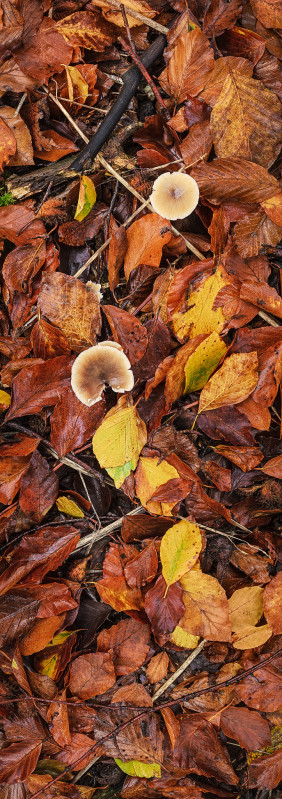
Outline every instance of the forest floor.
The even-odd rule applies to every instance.
[[[281,249],[282,211],[281,166],[281,5],[272,0],[184,0],[0,0],[0,165],[2,169],[0,196],[1,272],[0,327],[0,618],[0,799],[115,799],[217,799],[275,799],[282,776],[281,595],[282,426],[281,421],[282,342]],[[192,176],[200,202],[178,220],[164,190],[150,204],[154,180],[165,172]],[[103,342],[107,345],[90,353],[96,364],[71,371],[80,353]]]

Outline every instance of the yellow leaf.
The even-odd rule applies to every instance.
[[[229,617],[229,611],[227,598],[223,588],[215,578],[196,569],[193,569],[182,577],[181,582],[184,591],[183,595],[183,599],[185,607],[185,613],[179,623],[183,629],[193,635],[199,635],[209,640],[222,641],[231,641],[231,627]]]
[[[69,98],[71,101],[74,99],[73,90],[74,85],[77,91],[75,98],[79,105],[83,105],[88,96],[89,92],[89,88],[87,82],[82,76],[79,70],[75,67],[71,66],[66,67],[67,82],[68,86]]]
[[[78,221],[82,221],[89,213],[94,205],[96,201],[96,191],[93,182],[88,176],[82,175],[80,182],[80,186],[78,199],[77,206],[74,218]]]
[[[199,636],[195,636],[189,633],[178,624],[173,631],[170,636],[170,641],[177,646],[187,649],[191,650],[195,649],[198,645],[199,641]]]
[[[197,525],[185,520],[181,520],[170,528],[166,532],[161,541],[160,554],[163,576],[168,586],[170,586],[182,577],[196,562],[201,551],[202,546],[202,542],[200,530]]]
[[[84,518],[84,514],[80,507],[72,500],[65,496],[61,496],[56,500],[56,504],[59,511],[67,515],[71,516],[75,518]]]
[[[204,340],[190,356],[184,368],[185,376],[185,393],[199,390],[205,386],[212,373],[213,373],[221,360],[227,352],[227,348],[225,344],[220,338],[217,332],[213,332]]]
[[[256,351],[247,353],[237,353],[233,354],[225,360],[221,368],[210,379],[202,391],[200,398],[198,413],[204,412],[227,405],[239,403],[248,397],[256,387],[258,380],[258,360]]]
[[[259,586],[249,586],[235,591],[228,601],[231,626],[232,631],[238,633],[245,628],[253,626],[258,622],[262,615],[263,611],[263,589]]]
[[[222,308],[220,307],[213,310],[213,305],[219,290],[229,283],[228,275],[222,267],[217,269],[215,273],[206,279],[196,290],[192,292],[187,302],[188,308],[184,313],[177,311],[173,316],[172,322],[173,330],[178,339],[182,342],[188,338],[193,338],[199,334],[209,334],[215,331],[220,333],[225,323],[225,319]]]
[[[123,407],[123,397],[122,403],[118,403],[105,417],[102,423],[96,432],[93,438],[93,451],[101,467],[106,469],[115,481],[116,488],[120,486],[129,472],[135,469],[137,465],[140,453],[147,440],[147,435],[146,426],[139,416],[135,406]]]
[[[158,457],[141,457],[138,465],[138,469],[136,473],[136,494],[145,508],[146,506],[150,513],[171,516],[171,512],[176,502],[162,502],[151,500],[152,496],[159,487],[166,484],[170,480],[179,478],[179,475],[175,467],[174,467],[164,460],[160,462]]]
[[[2,390],[0,390],[0,411],[4,411],[10,406],[11,402],[11,396],[6,391]]]
[[[118,758],[114,758],[116,763],[122,771],[131,776],[144,778],[148,779],[154,777],[161,777],[161,766],[157,763],[145,763],[141,761],[135,760],[124,762]]]
[[[233,636],[232,642],[234,647],[238,649],[250,649],[255,648],[262,645],[270,638],[272,634],[272,630],[268,624],[266,624],[260,627],[250,626],[243,629],[239,632]]]

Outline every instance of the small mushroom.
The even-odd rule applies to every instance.
[[[132,389],[134,384],[134,379],[130,362],[118,343],[110,341],[104,341],[80,353],[73,363],[71,378],[71,385],[74,392],[80,401],[89,407],[95,404],[101,399],[102,393],[107,384],[117,393],[123,393]]]
[[[180,172],[166,172],[161,175],[155,180],[150,200],[152,206],[155,212],[166,219],[173,220],[182,219],[190,215],[197,205],[199,200],[199,190],[198,185],[192,177],[179,171]]]

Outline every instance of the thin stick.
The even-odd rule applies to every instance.
[[[50,92],[45,86],[42,87],[44,91],[60,109],[74,129],[75,129],[78,134],[84,141],[87,145],[89,142],[89,140],[87,136],[82,132],[80,128],[62,104],[57,98],[57,97]]]
[[[187,658],[181,665],[177,670],[155,693],[152,698],[153,702],[161,696],[178,678],[186,669],[190,664],[198,655],[202,650],[207,642],[204,638],[203,641],[199,644],[195,650],[193,650]]]
[[[122,10],[122,14],[129,42],[126,42],[122,36],[120,39],[120,41],[125,51],[129,52],[133,60],[140,70],[149,85],[159,104],[166,121],[170,121],[170,116],[168,111],[158,89],[153,80],[149,74],[148,71],[138,56],[136,52],[134,41],[133,41],[128,23],[126,14],[124,8]]]
[[[99,530],[94,531],[86,536],[77,544],[76,549],[81,549],[86,545],[93,542],[101,539],[107,536],[117,529],[122,525],[123,518],[127,518],[129,516],[133,516],[145,511],[144,510],[143,506],[139,506],[128,513],[111,523],[105,527]]]
[[[274,327],[280,327],[279,323],[276,322],[270,315],[263,311],[258,311],[258,315],[265,321],[270,325]]]
[[[18,115],[27,97],[27,93],[24,93],[21,98],[16,109],[15,110],[14,117],[12,118],[16,118]]]

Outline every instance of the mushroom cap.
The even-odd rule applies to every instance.
[[[110,341],[105,341],[81,352],[75,360],[72,367],[71,380],[71,385],[74,392],[80,401],[89,407],[98,402],[101,398],[103,390],[107,384],[117,393],[123,393],[132,389],[134,384],[134,379],[130,362],[118,343]]]
[[[164,218],[171,220],[182,219],[188,216],[197,206],[199,199],[199,188],[197,183],[191,176],[180,172],[166,172],[160,175],[154,182],[150,201],[154,211]]]

